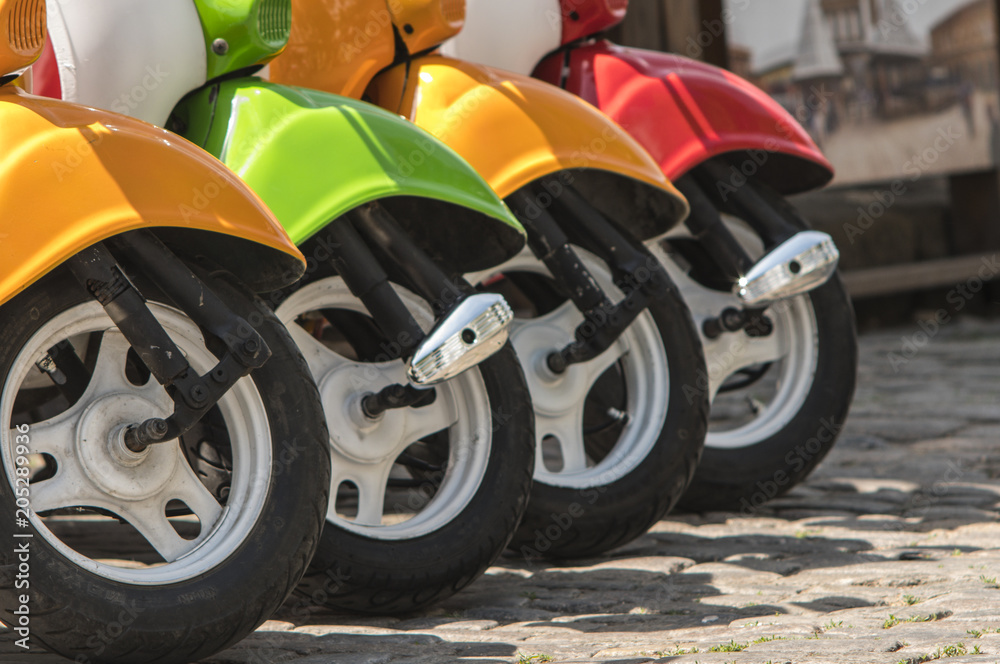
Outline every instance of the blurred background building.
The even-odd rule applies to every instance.
[[[797,197],[795,202],[815,226],[833,234],[842,250],[842,265],[863,321],[890,322],[922,308],[939,308],[949,288],[977,270],[982,256],[1000,252],[1000,100],[998,93],[998,0],[632,0],[626,22],[611,33],[612,39],[629,45],[675,52],[726,67],[767,91],[804,125],[837,169],[836,179],[829,189]],[[895,185],[904,190],[863,236],[853,237],[846,231]],[[1000,314],[1000,287],[987,288],[976,304],[982,311]],[[956,138],[945,150],[934,149],[935,139],[943,131]]]

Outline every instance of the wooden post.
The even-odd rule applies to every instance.
[[[623,45],[654,50],[673,52],[724,67],[728,66],[728,50],[726,36],[726,23],[723,17],[723,0],[632,0],[625,21],[609,33],[611,40]]]
[[[699,5],[700,9],[701,29],[707,30],[714,37],[709,46],[705,47],[702,59],[706,62],[729,70],[729,58],[727,36],[726,31],[727,25],[724,14],[723,0],[700,0]]]
[[[954,252],[960,255],[968,253],[980,253],[990,250],[1000,249],[1000,172],[996,163],[991,170],[973,173],[953,175],[949,177],[951,200],[951,232]],[[995,34],[1000,36],[1000,0],[994,0]],[[1000,59],[1000,39],[996,39],[997,52]]]
[[[642,0],[637,2],[631,2],[625,20],[609,32],[609,36],[612,41],[627,46],[662,51],[667,50],[666,22],[665,18],[666,8],[666,0]]]

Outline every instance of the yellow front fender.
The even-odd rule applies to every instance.
[[[616,176],[643,185],[644,192],[627,191],[627,198],[638,198],[657,210],[657,220],[621,220],[644,238],[664,232],[687,216],[687,202],[644,149],[618,125],[585,101],[554,86],[530,78],[432,54],[412,61],[408,68],[401,64],[380,74],[366,90],[373,102],[405,116],[443,141],[468,161],[503,198],[539,178],[561,172],[576,173],[586,183],[592,183],[594,173]],[[613,187],[603,182],[596,192],[592,187],[578,187],[583,195],[623,200],[608,193]],[[613,208],[607,201],[598,207]],[[612,209],[601,209],[615,217]]]
[[[302,274],[302,256],[261,201],[231,172],[205,152],[175,134],[123,116],[29,95],[12,85],[0,89],[0,265],[0,303],[8,299],[87,246],[132,229],[160,227],[169,242],[210,257],[260,289],[277,287],[273,284]]]

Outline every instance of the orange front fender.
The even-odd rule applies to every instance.
[[[191,252],[208,255],[253,285],[263,289],[303,273],[302,256],[261,201],[233,174],[212,157],[179,136],[131,118],[30,95],[8,85],[0,90],[0,199],[0,304],[87,246],[132,229],[160,227],[168,237]],[[218,242],[226,235],[225,249]]]
[[[401,114],[438,137],[468,161],[503,199],[534,180],[559,172],[596,172],[614,175],[653,189],[652,197],[660,199],[658,222],[636,230],[644,238],[667,231],[687,215],[688,204],[645,150],[619,126],[588,103],[552,85],[518,75],[436,55],[413,59],[408,68],[401,64],[379,75],[366,92],[375,103]],[[640,196],[650,198],[648,190]]]

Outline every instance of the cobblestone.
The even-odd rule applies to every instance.
[[[868,335],[862,339],[862,371],[855,409],[840,443],[803,486],[751,513],[673,514],[640,539],[603,557],[566,563],[527,562],[516,556],[504,558],[481,579],[458,595],[422,614],[385,618],[333,615],[322,611],[292,622],[287,608],[245,641],[207,661],[211,664],[293,663],[298,664],[411,664],[533,662],[642,664],[648,662],[890,664],[945,659],[951,662],[1000,662],[1000,482],[1000,379],[1000,324],[971,321],[947,325],[903,365],[895,368],[888,357],[917,327]],[[25,659],[28,664],[48,664],[48,655]]]

